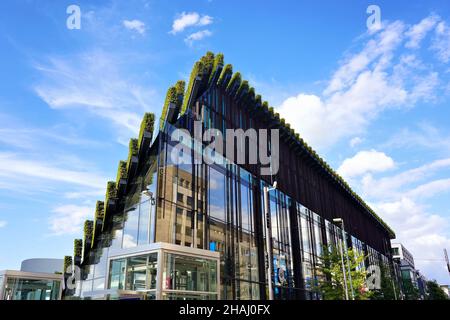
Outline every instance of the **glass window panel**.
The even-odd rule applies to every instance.
[[[111,261],[110,277],[109,282],[109,288],[116,289],[120,289],[138,291],[152,290],[156,289],[157,273],[157,253],[150,253],[150,254],[118,259]]]
[[[278,248],[278,241],[280,240],[278,232],[278,228],[277,211],[277,202],[275,197],[270,196],[270,205],[271,221],[271,225],[272,239],[274,240],[273,244],[274,248]]]
[[[241,204],[242,224],[242,228],[243,232],[251,232],[251,218],[250,197],[250,191],[248,187],[243,184],[241,184]]]
[[[192,291],[215,292],[217,288],[217,265],[215,260],[186,256],[176,254],[166,253],[165,256],[165,267],[163,275],[164,280],[163,285],[163,289],[174,290]]]
[[[102,248],[102,253],[99,261],[96,265],[94,271],[94,278],[105,277],[106,275],[107,261],[108,257],[108,253],[109,249],[107,248]]]
[[[316,219],[313,224],[314,225],[314,229],[315,247],[315,253],[317,257],[321,257],[322,255],[323,246],[322,237],[322,232],[320,224]]]
[[[93,281],[93,289],[94,291],[99,290],[104,290],[105,288],[105,277],[100,277],[102,278],[95,278]]]
[[[225,216],[225,182],[224,175],[216,170],[210,167],[209,186],[209,214],[211,218],[220,219],[218,220],[225,221]]]
[[[153,253],[149,255],[148,254],[147,269],[147,281],[146,283],[147,289],[156,289],[157,275],[157,253]]]
[[[138,241],[138,245],[140,245],[149,243],[149,236],[150,218],[151,202],[152,201],[149,200],[145,201],[140,204],[139,213],[140,214],[139,219]]]
[[[84,280],[86,281],[82,281],[81,294],[82,298],[84,295],[84,293],[87,293],[92,291],[93,284],[93,280]]]
[[[111,261],[111,263],[109,281],[109,288],[123,290],[125,287],[126,262],[126,259],[119,259]]]
[[[126,271],[126,287],[125,285],[126,290],[131,290],[135,291],[140,290],[146,290],[146,283],[147,261],[147,256],[138,256],[134,257],[127,258]]]
[[[169,201],[159,200],[158,203],[155,231],[155,242],[163,242],[176,244],[176,234],[181,231],[176,229],[177,221],[176,206]]]
[[[121,248],[123,239],[123,230],[121,229],[119,229],[114,231],[114,236],[112,242],[111,248]]]
[[[55,280],[39,279],[32,279],[20,278],[8,277],[6,281],[6,285],[4,289],[4,300],[55,300],[59,299],[59,293],[61,284],[60,281]]]
[[[126,217],[124,229],[123,233],[123,241],[122,248],[128,248],[137,246],[138,237],[139,217],[139,211],[136,205],[125,212]]]
[[[303,251],[309,253],[311,252],[310,231],[309,220],[304,214],[300,215],[301,233],[301,237],[302,241]]]

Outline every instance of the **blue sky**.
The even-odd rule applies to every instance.
[[[231,63],[291,124],[373,207],[395,230],[399,238],[415,256],[417,266],[427,277],[450,283],[443,259],[442,249],[450,246],[449,218],[450,160],[450,6],[443,1],[243,1],[49,1],[1,1],[0,13],[0,269],[18,269],[23,259],[35,257],[61,257],[72,252],[73,238],[81,236],[81,223],[93,216],[95,201],[103,197],[106,181],[115,179],[117,162],[127,156],[127,140],[137,135],[139,122],[144,112],[149,111],[159,115],[167,88],[179,79],[187,79],[193,63],[208,50],[224,53],[226,62]],[[76,3],[81,9],[81,30],[68,30],[66,7]],[[381,29],[368,30],[366,9],[372,3],[381,8]]]

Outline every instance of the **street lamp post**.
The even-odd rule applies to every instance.
[[[272,279],[273,273],[273,255],[271,242],[272,240],[271,219],[269,205],[269,192],[276,189],[277,184],[276,180],[271,188],[264,186],[263,189],[264,207],[264,211],[266,222],[266,237],[267,259],[267,270],[268,274],[267,277],[269,296],[269,300],[274,300],[273,285]]]
[[[347,263],[347,267],[349,275],[350,290],[351,294],[352,300],[355,300],[354,292],[353,287],[351,275],[351,270],[349,260],[347,244],[345,237],[345,231],[344,222],[342,218],[336,218],[332,220],[336,223],[340,223],[342,226],[342,230],[341,228],[342,234],[342,241],[344,244],[345,251]],[[345,278],[345,269],[344,271],[344,280]],[[342,256],[342,250],[341,252],[341,258]],[[347,300],[348,298],[348,292],[347,294]],[[347,285],[346,288],[347,290]]]
[[[343,252],[343,243],[342,239],[340,239],[339,244],[340,254],[341,258],[342,270],[343,274],[344,288],[345,296],[346,300],[349,300],[348,293],[348,289],[346,276],[346,272],[344,263]]]

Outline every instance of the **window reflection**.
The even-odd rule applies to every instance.
[[[146,244],[150,242],[149,236],[151,207],[151,201],[149,200],[145,200],[147,201],[142,202],[139,207],[139,219],[138,240],[138,245]]]
[[[7,277],[6,284],[4,289],[3,298],[5,300],[57,300],[60,298],[59,296],[61,281],[56,280],[34,279],[21,278],[11,277]]]
[[[139,212],[138,207],[131,207],[125,214],[125,220],[126,218],[124,229],[123,242],[122,247],[125,248],[129,248],[137,246],[138,231],[139,223]]]
[[[165,267],[163,275],[164,280],[163,285],[163,289],[174,290],[211,292],[215,292],[217,288],[217,266],[214,260],[179,255],[170,253],[165,253]]]
[[[151,253],[151,254],[126,258],[113,260],[111,262],[109,280],[109,288],[114,289],[139,291],[156,289],[157,263],[157,253]]]

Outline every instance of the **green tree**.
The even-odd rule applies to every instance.
[[[342,258],[339,249],[335,246],[325,246],[322,255],[322,262],[317,271],[318,276],[316,281],[310,284],[314,291],[318,293],[326,300],[344,300],[345,298],[344,272],[342,266]],[[353,289],[354,295],[356,300],[364,300],[369,299],[371,292],[367,289],[366,280],[366,271],[364,267],[362,267],[365,256],[352,249],[348,249],[348,255],[349,265],[344,252],[344,263],[345,273],[347,280],[347,284],[349,295],[349,299],[351,299],[351,290],[348,271],[348,266],[350,266]]]
[[[404,279],[403,277],[402,282],[402,287],[405,300],[418,300],[420,295],[419,291],[416,286],[412,283],[411,279]]]
[[[448,300],[449,298],[442,288],[438,285],[438,284],[435,280],[433,281],[427,281],[426,286],[427,284],[428,294],[427,299],[430,300]]]
[[[380,269],[380,289],[374,289],[371,298],[373,300],[395,300],[400,298],[400,286],[397,282],[388,265],[381,264]]]

